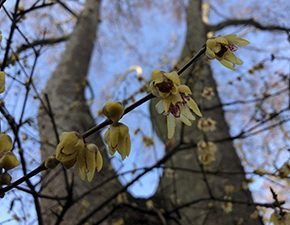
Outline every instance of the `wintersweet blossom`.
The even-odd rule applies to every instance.
[[[221,206],[224,212],[227,214],[231,213],[233,210],[233,206],[232,202],[229,201],[231,201],[231,197],[227,196],[223,198],[226,200],[226,201],[221,204]]]
[[[160,101],[156,104],[156,108],[158,113],[166,115],[167,117],[168,139],[172,138],[174,135],[176,125],[175,120],[177,119],[189,126],[192,126],[192,121],[196,119],[193,114],[194,113],[199,116],[202,116],[200,111],[195,101],[191,97],[192,93],[188,86],[181,84],[178,74],[174,71],[170,73],[166,73],[158,71],[153,71],[152,77],[152,81],[150,83],[149,90],[156,96],[160,98]]]
[[[109,149],[109,153],[113,156],[117,150],[120,155],[121,155],[123,161],[128,155],[129,157],[131,146],[131,142],[129,132],[129,130],[127,126],[121,123],[113,123],[106,132],[104,137],[105,141],[108,145]]]
[[[85,147],[80,150],[76,161],[76,167],[79,177],[83,180],[87,179],[89,182],[93,179],[96,169],[98,172],[102,169],[103,161],[102,156],[98,148],[95,144],[86,144]]]
[[[241,59],[236,56],[233,52],[237,50],[237,46],[244,46],[249,44],[249,41],[246,40],[242,38],[238,37],[234,34],[228,34],[230,35],[221,36],[214,38],[208,39],[206,43],[206,55],[211,59],[215,58],[220,61],[223,65],[230,69],[235,70],[235,65],[240,65],[244,62]]]
[[[62,165],[68,168],[72,167],[75,163],[79,152],[85,148],[85,144],[83,139],[81,135],[77,132],[73,131],[69,132],[63,132],[60,137],[60,142],[57,146],[56,151],[56,159],[60,161]]]
[[[216,121],[210,118],[200,118],[198,122],[197,127],[201,130],[205,132],[213,131],[216,130]]]
[[[205,87],[202,92],[201,96],[204,98],[209,101],[212,100],[212,99],[215,95],[214,91],[212,87]]]
[[[11,151],[13,146],[12,143],[11,137],[3,133],[1,133],[0,136],[0,168],[4,168],[5,170],[9,170],[14,168],[18,166],[19,164],[19,162],[16,157]]]
[[[214,162],[216,160],[216,156],[217,146],[213,142],[207,141],[202,141],[204,140],[197,142],[197,148],[198,158],[201,163],[205,166],[207,166]]]

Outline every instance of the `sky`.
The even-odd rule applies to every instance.
[[[105,0],[102,7],[102,22],[100,26],[89,73],[89,81],[94,91],[95,100],[91,104],[91,110],[97,122],[103,120],[97,114],[98,110],[103,106],[108,99],[119,100],[133,92],[139,84],[134,72],[126,74],[126,70],[133,65],[141,66],[145,79],[149,79],[152,69],[159,69],[168,71],[180,55],[185,37],[186,26],[183,13],[177,18],[172,16],[172,1],[166,0],[159,1],[156,6],[145,9],[134,7],[129,16],[118,16],[107,9],[111,7],[110,0]],[[274,82],[277,78],[276,71],[284,72],[289,74],[289,63],[285,61],[266,62],[267,74],[262,71],[252,75],[247,72],[253,64],[270,57],[270,53],[277,53],[281,56],[289,56],[290,50],[286,35],[277,33],[259,32],[243,27],[225,29],[216,34],[237,33],[247,38],[251,43],[250,47],[239,50],[239,55],[244,60],[244,64],[235,74],[224,68],[216,61],[211,62],[218,85],[220,96],[223,102],[231,102],[238,99],[252,99],[254,94],[259,96],[265,87],[265,82]],[[129,126],[132,139],[132,153],[123,163],[118,156],[114,158],[114,168],[120,172],[130,170],[136,167],[150,166],[164,154],[163,145],[153,133],[148,116],[148,103],[121,119]],[[268,0],[261,6],[261,0],[251,1],[231,1],[220,0],[212,1],[214,8],[211,9],[209,20],[215,23],[224,19],[233,17],[244,18],[244,14],[266,23],[271,22],[290,26],[289,14],[280,9],[282,4],[284,9],[290,6],[286,0],[275,1],[279,4],[273,4]],[[37,89],[42,90],[57,62],[65,45],[61,44],[49,49],[45,49],[44,53],[40,58],[36,70]],[[248,160],[257,165],[261,164],[265,161],[265,157],[256,157],[257,152],[252,153],[251,148],[261,149],[260,155],[263,156],[263,138],[267,138],[269,134],[261,134],[261,136],[235,142],[240,156],[247,155]],[[246,123],[253,110],[253,106],[236,105],[225,108],[227,117],[233,136],[239,132],[242,125]],[[130,187],[129,191],[135,196],[146,197],[151,196],[156,189],[162,170],[155,170],[140,179],[140,181]],[[52,18],[36,21],[31,19],[22,23],[23,32],[32,38],[38,38],[40,32],[34,32],[35,28],[47,27],[56,17],[59,22],[68,17],[66,13],[58,17],[60,13],[56,10],[50,12]],[[8,85],[11,89],[9,96],[4,96],[10,109],[17,118],[20,114],[19,109],[23,100],[23,89],[13,81],[8,79]],[[38,165],[41,159],[35,156],[37,143],[32,138],[39,138],[35,126],[25,128],[22,132],[32,137],[25,146],[28,150],[31,169]],[[25,195],[25,202],[15,201],[15,207],[10,214],[1,216],[0,222],[10,218],[13,213],[20,215],[30,213],[30,224],[34,224],[35,212],[23,207],[33,200]],[[140,134],[135,138],[134,132],[137,128],[141,128],[142,132],[154,139],[155,146],[151,148],[145,147]],[[266,195],[260,191],[264,186],[264,181],[257,179],[251,186],[255,198],[260,200]],[[68,22],[52,28],[54,33],[60,34],[71,31],[73,23]],[[29,100],[32,107],[26,113],[26,118],[36,116],[38,103],[31,94]],[[289,146],[289,140],[281,140],[278,135],[271,151],[281,147]],[[24,194],[12,190],[7,199],[20,198]],[[5,40],[9,28],[1,21],[0,26]],[[289,154],[283,152],[276,162],[281,165]],[[0,211],[7,212],[9,208],[8,204],[0,204]],[[121,178],[122,183],[129,182],[132,176],[128,175]],[[76,10],[79,6],[72,1],[67,2]],[[22,174],[16,169],[13,175],[18,178]],[[9,68],[8,72],[13,74],[17,72],[14,68]],[[120,77],[125,77],[124,85],[120,85]],[[7,1],[7,8],[14,1]],[[20,224],[12,221],[4,224]],[[261,82],[257,82],[257,76],[261,78]],[[164,10],[159,6],[167,5]],[[101,83],[98,77],[102,74]],[[142,98],[141,94],[135,98]],[[245,162],[245,166],[252,167]],[[89,91],[85,94],[90,97]],[[281,99],[281,105],[285,104]],[[273,106],[269,103],[269,109]],[[269,166],[269,170],[274,170]],[[241,76],[242,80],[237,79]]]

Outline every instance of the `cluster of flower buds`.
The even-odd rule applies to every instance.
[[[0,133],[0,186],[3,185],[9,185],[12,179],[11,175],[7,172],[10,170],[18,166],[19,164],[19,162],[16,157],[11,151],[13,147],[11,138],[7,135],[3,133]]]

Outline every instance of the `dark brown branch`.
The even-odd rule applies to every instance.
[[[207,25],[208,30],[213,31],[217,31],[230,26],[244,25],[248,26],[252,26],[260,30],[271,31],[281,31],[290,32],[290,27],[284,27],[277,25],[265,25],[260,23],[253,19],[229,19],[216,24],[211,25]]]
[[[38,40],[36,40],[28,44],[24,44],[18,47],[16,51],[17,54],[33,47],[41,46],[46,45],[52,45],[57,44],[64,41],[68,40],[69,36],[67,35],[64,36],[55,38],[49,38]]]

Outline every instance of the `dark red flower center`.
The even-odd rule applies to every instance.
[[[160,92],[167,93],[168,93],[172,90],[173,86],[174,86],[172,81],[169,79],[165,77],[163,82],[156,84],[156,86]]]

